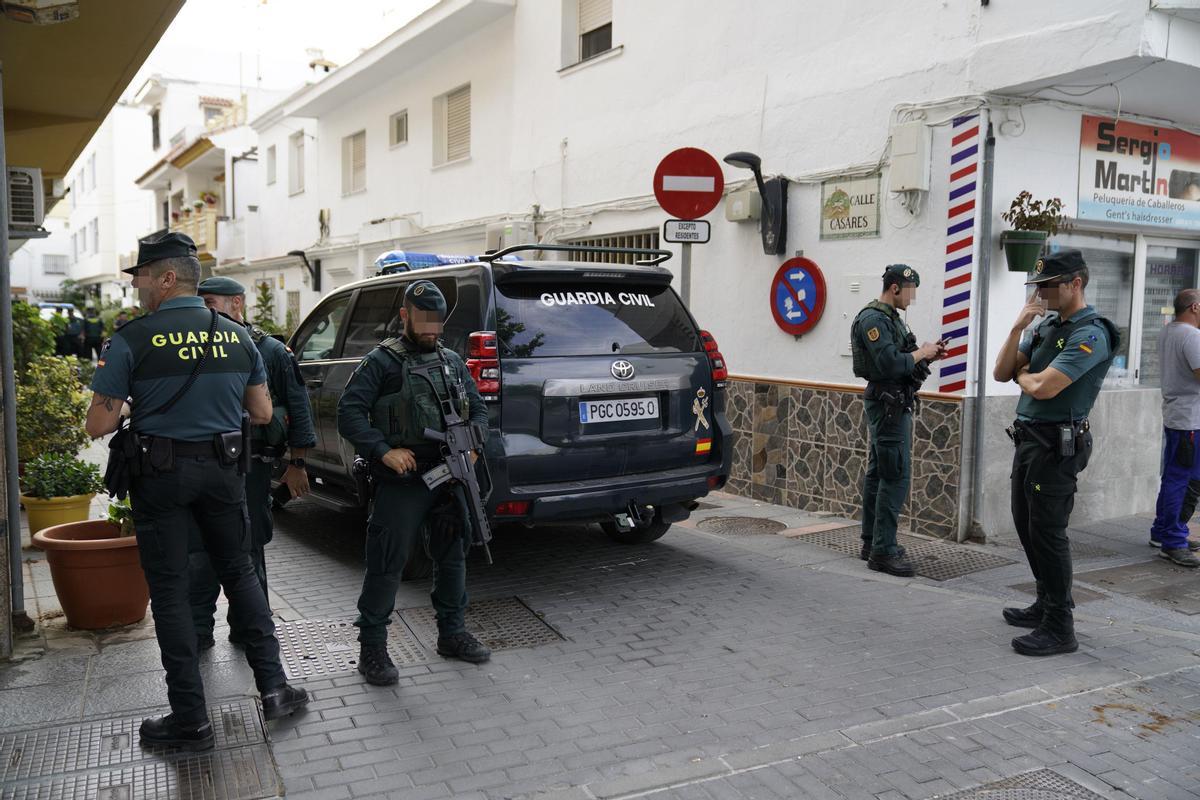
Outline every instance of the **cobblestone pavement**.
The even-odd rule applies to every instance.
[[[356,673],[316,674],[301,681],[315,697],[307,713],[270,726],[274,757],[288,797],[507,798],[848,798],[1017,797],[1200,798],[1200,618],[1101,585],[1080,583],[1079,652],[1048,659],[1021,658],[1007,644],[1016,633],[999,618],[1002,604],[1025,601],[1016,586],[1030,579],[1020,554],[1007,544],[959,546],[966,552],[1004,556],[1014,563],[946,580],[890,578],[805,536],[837,528],[836,521],[722,494],[653,546],[628,548],[611,544],[596,527],[498,531],[491,568],[472,557],[468,586],[476,603],[516,597],[563,637],[539,646],[501,649],[482,667],[441,660],[416,643],[397,687],[367,687]],[[66,633],[47,620],[25,650],[47,654],[0,670],[0,731],[161,707],[164,694],[150,625],[102,635]],[[362,520],[308,503],[294,503],[280,513],[268,557],[273,606],[284,628],[307,621],[350,622],[361,578]],[[1148,568],[1172,569],[1145,546],[1146,519],[1129,517],[1072,532],[1081,549],[1077,573],[1144,562]],[[211,700],[253,696],[252,681],[239,653],[222,642],[204,658]],[[706,532],[705,517],[773,518],[784,526],[783,535]],[[428,581],[403,585],[397,608],[428,607]],[[1059,781],[1057,796],[1036,787],[1005,795],[971,790],[1007,779],[1030,788]],[[415,642],[421,640],[420,612],[412,611],[392,627]]]

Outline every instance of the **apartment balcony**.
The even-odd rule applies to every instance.
[[[199,252],[211,254],[216,252],[218,239],[217,229],[218,225],[218,215],[214,208],[204,207],[198,210],[193,208],[189,216],[181,211],[178,219],[171,222],[170,231],[184,233],[193,239]]]

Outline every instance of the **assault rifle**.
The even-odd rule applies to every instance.
[[[483,452],[484,436],[478,426],[463,418],[459,410],[466,395],[461,382],[452,382],[445,361],[439,361],[410,367],[410,374],[418,375],[428,383],[438,401],[445,426],[445,433],[428,428],[423,431],[425,438],[440,443],[445,463],[424,473],[421,477],[431,490],[451,480],[456,481],[463,487],[471,530],[471,545],[482,547],[487,563],[493,563],[488,544],[492,538],[485,505],[491,490],[490,472],[484,459],[484,471],[488,477],[488,495],[482,493],[471,457],[473,451]],[[441,372],[448,391],[448,397],[442,397],[432,376],[437,372]]]

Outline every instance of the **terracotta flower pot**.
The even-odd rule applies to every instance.
[[[26,509],[30,533],[34,534],[49,527],[72,522],[81,522],[88,519],[91,501],[96,494],[90,494],[49,498],[30,497],[22,494],[20,498]]]
[[[140,563],[136,538],[119,536],[119,528],[105,519],[55,525],[34,535],[35,542],[46,552],[56,593],[71,628],[90,630],[134,623],[144,618],[149,601],[149,592]]]

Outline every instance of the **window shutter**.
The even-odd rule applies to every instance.
[[[446,160],[451,161],[468,157],[470,153],[470,87],[468,86],[450,93],[446,97]]]
[[[297,193],[304,190],[304,133],[301,131],[291,136],[289,143],[289,193]]]
[[[351,144],[352,150],[351,156],[352,166],[352,191],[358,191],[365,188],[366,159],[365,138],[365,131],[353,135]]]
[[[276,149],[275,145],[271,145],[267,150],[266,177],[267,184],[274,184],[276,180]]]
[[[612,18],[612,0],[579,0],[579,34],[585,34],[610,23]]]

